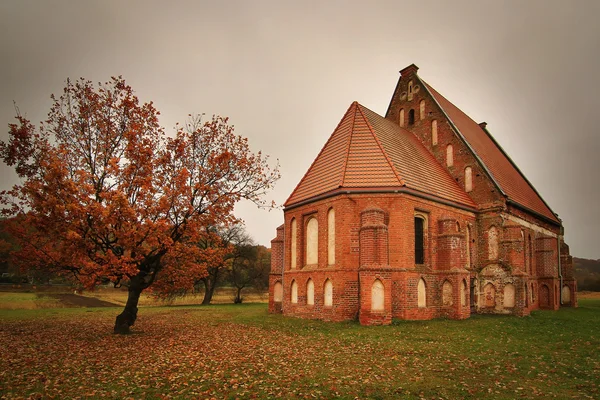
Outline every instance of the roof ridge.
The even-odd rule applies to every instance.
[[[424,86],[447,119],[459,138],[461,138],[471,152],[503,196],[510,202],[525,208],[539,215],[556,223],[562,223],[532,184],[493,137],[488,130],[484,128],[463,111],[447,99],[419,77]],[[449,112],[457,113],[458,118],[464,118],[470,124],[478,125],[476,129],[481,131],[491,142],[500,154],[523,180],[528,187],[547,210],[548,216],[545,211],[534,209],[532,204],[527,205],[528,202],[522,198],[509,187],[505,188],[500,184],[501,179],[506,185],[505,178],[501,172],[498,177],[492,173],[491,169],[484,161],[482,157],[475,149],[475,146],[470,143],[454,121],[450,117]],[[442,106],[438,97],[446,103],[451,110],[447,110]],[[463,127],[468,131],[469,129]]]
[[[493,183],[502,195],[508,197],[497,180],[484,162],[464,136],[447,112],[437,99],[435,95],[431,92],[432,90],[440,96],[443,97],[441,94],[431,87],[428,83],[423,80],[417,75],[417,78],[423,83],[425,88],[428,92],[431,97],[447,119],[450,123],[452,129],[463,142],[473,155],[483,169],[488,175]],[[459,111],[469,118],[468,115],[463,112],[454,105]],[[449,103],[453,105],[450,101],[446,99]],[[476,123],[475,121],[472,122]]]
[[[355,123],[356,117],[356,110],[358,107],[359,102],[355,101],[354,101],[351,106],[352,108],[354,105],[355,111],[354,116],[352,120],[352,125],[350,130],[350,134],[348,138],[347,148],[346,155],[344,159],[344,163],[342,168],[342,172],[341,179],[339,184],[339,188],[343,186],[345,180],[345,176],[347,169],[351,146],[353,134],[352,133],[354,130]]]
[[[313,168],[316,162],[327,146],[332,140],[334,136],[334,134],[339,128],[342,123],[352,108],[354,102],[347,110],[336,126],[329,138],[323,146],[317,155],[313,160],[307,171],[291,193],[290,195],[284,203],[284,205],[287,204],[297,191],[301,185],[306,179],[309,174]]]
[[[358,111],[359,111],[363,119],[366,123],[370,131],[378,146],[385,158],[388,164],[391,168],[394,174],[398,180],[401,186],[406,186],[406,182],[401,178],[394,165],[381,143],[368,119],[364,114],[361,109],[363,107],[374,113],[373,111],[363,106],[359,103],[357,103],[358,107]]]

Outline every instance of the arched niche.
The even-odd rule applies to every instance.
[[[376,279],[373,284],[371,288],[371,311],[383,311],[385,308],[385,291],[383,283],[378,279]]]
[[[514,285],[509,283],[504,286],[503,301],[503,307],[506,308],[513,308],[515,305],[515,287]]]
[[[447,280],[443,283],[442,288],[442,305],[445,306],[452,306],[453,302],[453,288],[451,283]]]
[[[307,305],[314,305],[314,283],[312,279],[309,279],[307,283],[306,290],[307,301]]]
[[[277,302],[281,302],[283,297],[283,287],[281,283],[279,281],[274,284],[274,301]]]
[[[324,306],[327,307],[331,307],[333,303],[333,286],[332,281],[329,279],[325,281],[324,288]]]
[[[417,289],[417,293],[418,307],[426,307],[426,286],[425,282],[422,277],[418,282]]]
[[[291,285],[291,303],[296,304],[298,303],[298,286],[295,280],[294,280]]]
[[[318,264],[318,222],[316,218],[313,217],[308,220],[306,227],[306,265],[314,265]]]

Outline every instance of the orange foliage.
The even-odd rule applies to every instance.
[[[235,134],[227,119],[217,116],[205,122],[196,117],[178,128],[174,137],[168,137],[158,123],[158,112],[151,103],[140,104],[131,87],[119,76],[98,87],[86,80],[68,81],[60,98],[52,97],[53,105],[45,122],[37,129],[27,120],[18,114],[16,124],[10,124],[10,141],[0,143],[0,155],[6,164],[14,166],[23,183],[1,193],[4,217],[15,217],[9,231],[19,242],[20,248],[13,255],[14,261],[24,268],[41,268],[74,275],[88,288],[109,280],[115,284],[136,282],[142,290],[154,284],[156,289],[165,291],[191,287],[205,272],[207,265],[224,256],[224,249],[202,249],[196,245],[207,233],[205,227],[234,222],[233,207],[238,200],[247,199],[265,207],[262,198],[279,177],[278,167],[270,168],[265,157],[251,152],[247,140]]]

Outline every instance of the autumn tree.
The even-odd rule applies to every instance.
[[[27,223],[10,225],[10,233],[19,241],[19,250],[13,253],[12,260],[27,269],[44,269],[74,276],[89,288],[107,280],[117,285],[128,285],[128,299],[123,312],[116,317],[114,333],[127,333],[137,318],[137,305],[141,292],[149,288],[159,292],[190,287],[206,273],[206,266],[224,256],[219,249],[203,249],[196,244],[207,238],[206,227],[234,223],[233,208],[237,200],[246,199],[264,207],[263,197],[279,177],[278,168],[270,168],[266,157],[251,152],[247,139],[237,136],[226,118],[216,116],[206,122],[196,117],[177,129],[173,137],[167,136],[159,125],[158,112],[151,103],[140,104],[131,87],[119,76],[97,86],[86,80],[68,81],[61,96],[55,97],[46,121],[37,129],[25,118],[17,113],[17,123],[9,124],[9,141],[0,143],[0,155],[5,163],[15,168],[22,182],[0,195],[4,217],[18,217]]]

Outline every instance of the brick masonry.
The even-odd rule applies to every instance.
[[[453,149],[453,165],[446,168],[451,176],[464,188],[464,168],[472,167],[473,190],[469,192],[478,209],[468,210],[409,193],[382,193],[375,188],[366,188],[357,194],[349,192],[295,206],[288,206],[284,211],[284,224],[277,229],[277,235],[272,242],[272,261],[270,278],[269,311],[297,317],[335,321],[357,319],[364,325],[389,324],[393,318],[419,320],[441,317],[464,319],[475,313],[513,314],[523,316],[536,309],[557,309],[562,306],[577,306],[576,287],[569,248],[562,240],[562,226],[506,200],[486,171],[465,143],[456,135],[450,122],[416,75],[416,66],[403,70],[386,117],[399,124],[400,108],[405,110],[404,127],[414,133],[440,164],[446,166],[446,150],[449,143]],[[306,265],[306,226],[310,218],[316,218],[318,225],[317,264]],[[423,249],[424,259],[423,264],[415,264],[415,216],[424,219]],[[330,238],[327,216],[330,209],[335,209],[335,263],[328,265],[328,245]],[[371,293],[377,280],[383,285],[383,309],[373,310],[372,301],[378,294]],[[291,233],[292,219],[296,222],[296,268],[292,269]],[[333,287],[331,306],[325,304],[325,285],[329,280]],[[310,279],[314,285],[314,305],[307,302],[307,284]],[[437,121],[437,144],[432,143],[431,128],[433,119]],[[419,283],[424,284],[424,304],[419,304]],[[297,302],[292,302],[291,287],[294,282],[297,286]],[[412,108],[415,116],[413,124],[408,125],[408,115]],[[409,81],[413,86],[412,96],[406,96]],[[282,300],[275,301],[277,286]]]

